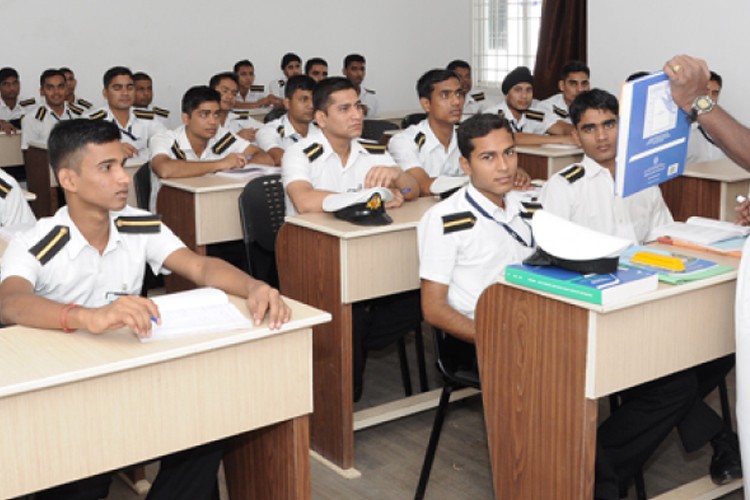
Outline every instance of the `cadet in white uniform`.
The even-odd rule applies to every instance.
[[[282,58],[280,66],[284,76],[284,78],[274,80],[268,85],[269,93],[281,99],[284,99],[284,86],[289,78],[296,75],[302,74],[302,62],[300,57],[293,53],[286,53]]]
[[[446,69],[454,72],[458,78],[465,97],[462,120],[479,113],[484,112],[489,105],[483,91],[473,89],[473,82],[471,66],[466,61],[460,60],[454,60],[447,65]]]
[[[60,121],[81,117],[84,113],[84,109],[77,106],[68,104],[65,100],[66,86],[66,81],[62,72],[55,69],[48,69],[43,72],[40,78],[41,93],[44,97],[44,102],[32,113],[25,115],[22,121],[22,136],[21,149],[27,150],[30,142],[38,142],[46,145],[47,139],[53,127]]]
[[[0,226],[5,227],[33,224],[36,220],[33,213],[26,200],[24,194],[17,181],[3,170],[0,168]]]
[[[577,61],[570,61],[562,67],[558,84],[560,92],[541,102],[539,106],[542,111],[560,121],[562,121],[572,126],[572,122],[569,115],[569,108],[570,104],[576,96],[582,92],[590,89],[590,69],[583,62]]]
[[[5,67],[0,70],[0,132],[13,133],[21,127],[21,118],[26,114],[33,110],[36,105],[36,100],[33,98],[24,99],[19,97],[20,91],[20,83],[18,74],[15,69],[9,67]]]
[[[238,83],[236,75],[231,72],[224,72],[212,76],[209,82],[209,87],[217,91],[221,95],[220,110],[220,125],[239,137],[240,137],[251,143],[256,144],[256,136],[257,132],[264,124],[250,116],[250,111],[246,109],[241,109],[235,110],[238,91]]]
[[[165,127],[167,127],[170,111],[164,108],[153,105],[153,82],[151,77],[147,74],[143,72],[138,72],[133,75],[135,90],[134,108],[138,110],[153,112],[155,119],[160,120]]]
[[[378,99],[375,90],[363,87],[362,84],[366,75],[366,61],[363,55],[357,54],[349,54],[344,59],[342,73],[347,78],[353,83],[358,94],[360,101],[364,107],[365,115],[368,118],[377,118],[379,109]]]
[[[93,103],[90,101],[82,98],[76,97],[75,93],[77,85],[77,81],[74,72],[68,67],[63,67],[59,69],[64,75],[66,82],[66,94],[65,99],[67,103],[83,109],[85,113],[93,108]]]

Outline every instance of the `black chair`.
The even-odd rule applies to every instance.
[[[435,417],[414,500],[423,500],[433,462],[451,394],[455,390],[469,387],[481,390],[479,377],[475,346],[460,340],[434,327],[434,334],[436,357],[436,365],[444,380],[444,385]]]
[[[363,123],[362,135],[360,136],[364,139],[376,141],[381,141],[385,131],[392,130],[397,130],[400,128],[395,123],[385,120],[369,119],[365,119]]]
[[[133,182],[136,195],[137,207],[148,211],[149,208],[149,203],[151,192],[151,173],[150,162],[146,162],[137,170],[133,177]]]
[[[287,110],[284,108],[274,108],[266,114],[263,120],[263,123],[268,123],[286,114]]]
[[[285,207],[284,191],[280,176],[275,174],[256,178],[250,181],[243,190],[239,198],[239,207],[246,255],[249,273],[254,277],[265,282],[274,287],[278,288],[278,276],[275,259],[275,244],[277,235],[284,221]]]
[[[401,129],[405,129],[410,126],[418,123],[427,118],[426,113],[414,113],[405,116],[402,120],[401,125]]]

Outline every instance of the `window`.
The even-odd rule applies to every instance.
[[[533,70],[537,48],[541,18],[542,0],[473,0],[473,77],[478,86],[499,88],[503,79],[507,73],[517,66],[528,66]]]

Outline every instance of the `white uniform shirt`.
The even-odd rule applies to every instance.
[[[26,200],[23,192],[14,178],[0,168],[0,226],[4,227],[31,224],[35,223],[36,219],[31,210]]]
[[[688,151],[686,159],[687,164],[704,162],[727,158],[723,151],[714,144],[713,140],[707,132],[698,124],[692,124],[688,142]]]
[[[250,115],[248,110],[233,110],[228,113],[224,126],[226,128],[231,132],[236,135],[241,131],[245,129],[251,128],[259,130],[265,125],[251,116]],[[257,143],[257,137],[254,143]]]
[[[505,196],[506,209],[501,209],[485,197],[471,185],[464,187],[426,212],[419,224],[417,230],[420,261],[420,278],[448,286],[448,304],[459,312],[473,319],[477,301],[483,290],[499,278],[507,265],[520,263],[533,252],[531,226],[519,215],[521,211],[520,196],[513,192]],[[467,198],[467,194],[476,202],[491,219],[482,214]],[[507,224],[526,244],[520,242],[501,224]]]
[[[146,155],[149,145],[149,140],[158,133],[167,130],[165,126],[160,119],[157,119],[154,111],[144,111],[133,108],[130,109],[128,123],[123,127],[117,120],[109,108],[102,108],[87,115],[91,119],[103,119],[115,123],[121,131],[121,141],[131,145],[139,151],[139,156]]]
[[[366,176],[370,169],[375,166],[396,166],[395,160],[383,149],[380,154],[371,153],[355,138],[351,143],[351,150],[346,165],[342,165],[340,157],[335,153],[324,134],[320,133],[316,138],[309,137],[305,140],[293,145],[286,150],[282,162],[282,179],[285,189],[293,182],[302,180],[310,183],[314,189],[341,193],[363,190]],[[286,203],[286,212],[289,216],[297,213],[287,194]]]
[[[464,107],[462,113],[462,119],[465,119],[473,115],[484,112],[485,109],[489,107],[483,91],[472,89],[473,90],[466,94]]]
[[[153,137],[151,141],[151,162],[157,155],[165,155],[172,159],[192,161],[210,161],[222,159],[231,153],[243,153],[250,143],[242,138],[236,136],[223,127],[219,127],[215,136],[209,139],[207,146],[199,157],[192,148],[183,125],[173,130],[165,130]],[[156,206],[156,200],[161,184],[159,177],[151,170],[151,195],[149,203],[150,210],[155,212]]]
[[[569,114],[569,108],[564,99],[563,93],[558,93],[540,102],[539,109],[558,121],[563,121],[572,125],[572,121]]]
[[[614,192],[614,181],[608,169],[604,168],[585,155],[583,161],[557,173],[546,182],[539,195],[539,199],[544,209],[582,226],[604,233],[616,236],[638,243],[649,241],[656,236],[654,230],[673,221],[671,214],[663,199],[660,189],[656,185],[625,198],[615,197]],[[571,171],[578,165],[583,166],[583,173]],[[569,176],[570,180],[565,178],[565,174]]]
[[[261,85],[251,85],[251,87],[248,91],[247,95],[244,98],[239,91],[236,96],[236,102],[243,103],[253,103],[264,97],[266,95],[265,90],[265,86]]]
[[[377,117],[379,109],[378,104],[378,100],[375,91],[361,86],[360,91],[359,97],[361,104],[365,105],[367,108],[366,116],[369,120]]]
[[[459,161],[460,155],[457,144],[457,136],[454,132],[447,151],[434,134],[427,119],[420,122],[394,135],[388,143],[388,149],[398,165],[405,170],[420,165],[430,177],[447,176],[458,176],[463,175]]]
[[[271,81],[268,86],[269,94],[274,95],[282,99],[285,97],[284,92],[284,88],[286,84],[287,79],[284,77]]]
[[[309,123],[308,133],[306,137],[301,136],[296,130],[288,118],[287,114],[284,115],[263,125],[256,135],[256,141],[259,147],[266,151],[269,151],[274,148],[279,148],[285,151],[289,147],[294,144],[310,137],[314,137],[322,133],[315,123]]]
[[[30,98],[26,99],[18,98],[15,107],[11,108],[0,98],[0,120],[7,121],[21,119],[26,114],[32,111],[36,107],[37,103],[35,98]]]
[[[557,120],[553,118],[547,113],[536,108],[529,108],[526,112],[522,113],[520,119],[516,120],[507,104],[504,97],[500,103],[487,109],[486,113],[498,114],[507,119],[515,132],[531,133],[536,134],[545,134],[547,131]],[[531,106],[538,104],[538,101],[534,101]]]
[[[141,111],[153,112],[155,120],[159,120],[166,129],[169,123],[169,118],[170,112],[168,109],[156,106],[150,105],[145,107],[134,107],[134,109]]]
[[[84,114],[84,110],[76,106],[72,107],[66,102],[61,116],[56,115],[46,104],[39,106],[35,111],[24,116],[22,120],[22,131],[21,150],[27,150],[30,142],[34,142],[46,144],[50,133],[53,128],[59,121],[79,118]]]
[[[88,307],[100,307],[112,301],[112,293],[123,294],[138,294],[141,289],[146,262],[156,274],[161,271],[165,259],[172,253],[185,245],[166,226],[161,225],[159,233],[127,233],[118,231],[115,225],[115,219],[120,216],[138,216],[151,215],[147,212],[127,206],[121,212],[110,212],[110,234],[105,250],[101,255],[83,236],[70,218],[67,207],[60,208],[54,216],[41,219],[32,229],[15,235],[5,252],[0,270],[3,281],[10,276],[18,276],[32,283],[36,295],[61,303],[75,303]],[[60,234],[56,226],[66,227],[69,241],[52,245],[47,253],[53,255],[43,264],[35,257],[41,253],[38,246],[47,237],[52,238]]]

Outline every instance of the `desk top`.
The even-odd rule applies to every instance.
[[[331,314],[290,299],[284,298],[292,309],[292,320],[279,331],[271,331],[265,323],[250,330],[238,330],[226,333],[198,334],[177,339],[142,343],[129,331],[123,329],[99,335],[93,335],[83,331],[68,335],[61,332],[16,326],[0,329],[0,351],[4,368],[0,374],[0,398],[105,375],[238,344],[331,321]],[[241,297],[229,298],[245,315],[247,310]]]
[[[244,187],[251,179],[246,176],[238,175],[237,179],[221,175],[207,174],[202,176],[170,179],[161,179],[161,185],[168,186],[184,191],[198,194],[244,188]],[[269,168],[267,165],[257,165],[260,167]],[[278,167],[278,174],[282,170]],[[254,164],[248,164],[249,167]]]
[[[515,150],[519,153],[552,158],[563,157],[578,155],[582,155],[583,151],[580,147],[565,145],[541,145],[539,146],[517,146]]]
[[[413,228],[417,226],[423,214],[432,206],[438,202],[437,197],[421,197],[414,201],[405,202],[400,208],[386,210],[392,218],[394,223],[382,226],[360,226],[338,219],[332,213],[310,213],[288,216],[284,219],[288,223],[308,228],[343,239],[350,239]]]
[[[723,182],[733,182],[750,180],[750,173],[729,159],[725,158],[706,162],[696,163],[686,165],[683,176],[712,180]]]

